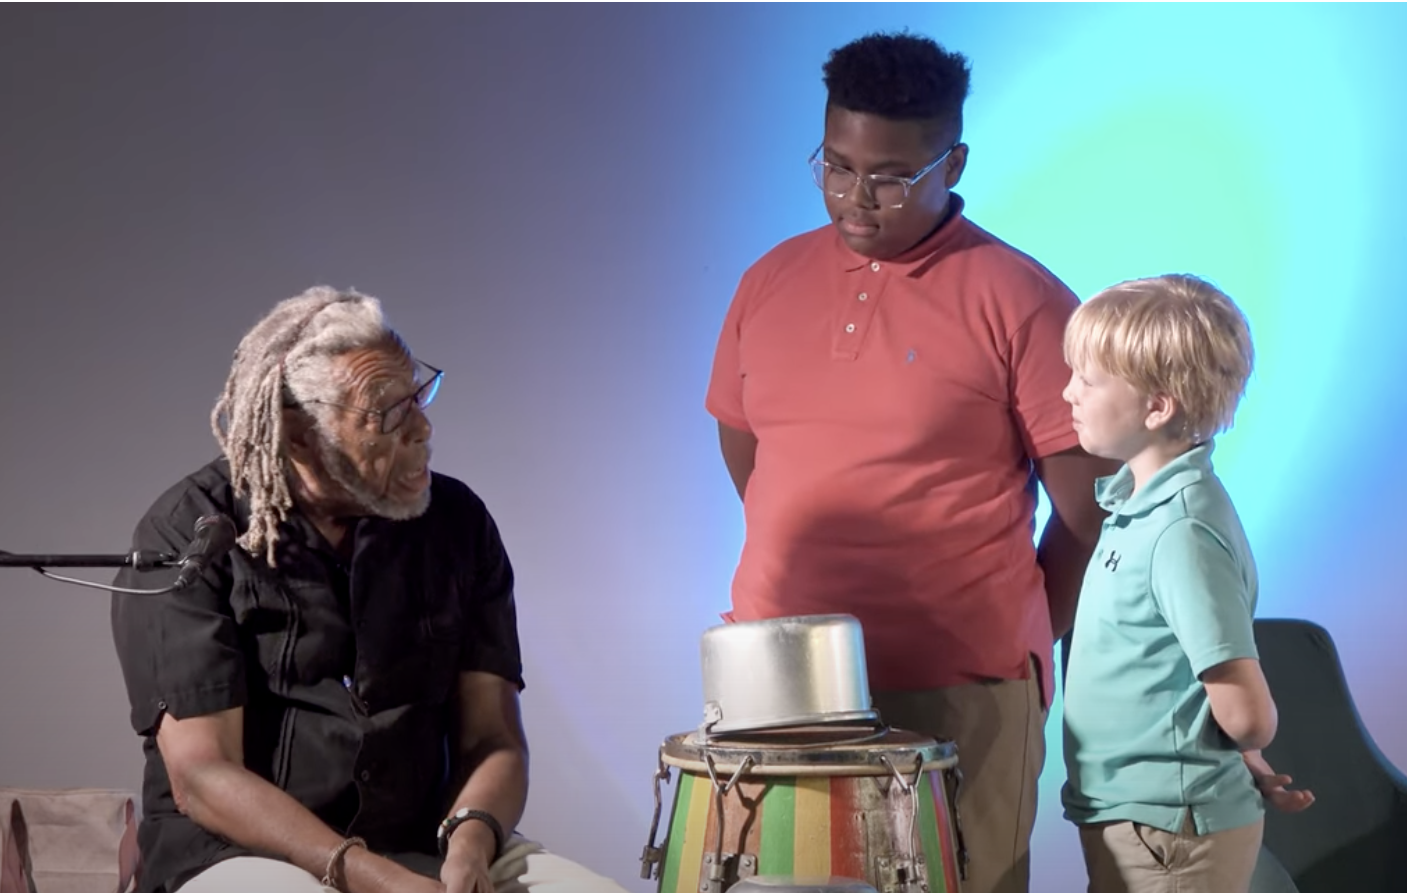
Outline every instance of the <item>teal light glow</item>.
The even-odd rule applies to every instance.
[[[1382,111],[1401,104],[1402,63],[1389,57],[1380,35],[1407,24],[1403,11],[1332,7],[1135,7],[1047,13],[1046,49],[1025,58],[991,90],[981,90],[1001,51],[979,39],[973,47],[977,89],[970,106],[968,138],[975,148],[965,183],[973,218],[1047,264],[1085,298],[1118,280],[1172,271],[1194,272],[1218,283],[1238,301],[1251,322],[1258,350],[1257,369],[1233,430],[1219,439],[1215,464],[1235,498],[1262,570],[1261,615],[1313,616],[1324,608],[1316,585],[1348,531],[1305,512],[1317,502],[1333,498],[1352,474],[1329,443],[1373,418],[1345,411],[1342,395],[1375,388],[1387,395],[1402,365],[1390,349],[1363,352],[1363,320],[1402,315],[1368,285],[1384,262],[1369,237],[1400,213],[1389,192],[1372,189],[1385,172],[1372,163],[1373,146],[1401,144],[1405,127]],[[1069,867],[1072,836],[1059,817],[1058,796],[1064,776],[1058,700],[1050,716],[1036,859]],[[1332,627],[1347,636],[1363,604],[1340,605]],[[1304,528],[1315,530],[1305,551]]]
[[[1083,298],[1123,279],[1174,271],[1195,273],[1215,281],[1237,300],[1250,320],[1257,347],[1257,368],[1233,430],[1217,440],[1216,466],[1237,502],[1262,571],[1261,616],[1303,616],[1326,624],[1342,639],[1365,675],[1386,661],[1394,645],[1369,632],[1385,610],[1399,616],[1400,576],[1381,555],[1399,549],[1394,508],[1406,494],[1396,454],[1407,412],[1397,385],[1407,371],[1397,340],[1407,318],[1395,258],[1407,255],[1407,179],[1396,156],[1407,134],[1403,88],[1407,67],[1392,38],[1407,33],[1407,11],[1399,6],[1281,5],[1053,5],[816,7],[798,15],[771,8],[765,15],[793,64],[810,70],[782,75],[794,88],[793,103],[776,108],[772,154],[800,155],[820,134],[819,67],[829,49],[865,31],[910,28],[969,55],[974,71],[964,136],[972,150],[960,191],[971,219],[1046,264]],[[1036,838],[1036,891],[1076,890],[1082,869],[1071,827],[1061,819],[1058,795],[1064,776],[1058,699],[1051,712]],[[784,237],[799,229],[797,207],[809,211],[808,226],[821,222],[819,200],[800,184],[785,192],[791,207],[761,216],[756,234]],[[1364,688],[1359,708],[1372,715],[1375,692]]]

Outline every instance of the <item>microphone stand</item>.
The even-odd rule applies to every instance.
[[[148,570],[181,566],[182,560],[178,555],[148,550],[137,550],[124,554],[14,554],[0,550],[0,568],[7,567],[29,568],[50,579],[85,587],[127,594],[156,595],[174,591],[175,586],[151,590],[127,589],[53,574],[47,569],[53,567],[118,568],[130,567],[137,570]]]

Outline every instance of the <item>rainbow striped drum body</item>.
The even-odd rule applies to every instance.
[[[956,802],[958,779],[956,745],[901,730],[828,726],[701,740],[696,732],[672,736],[662,745],[656,783],[656,819],[642,861],[648,879],[656,862],[660,893],[722,893],[739,880],[751,876],[846,877],[864,880],[881,893],[958,893],[963,852]],[[659,785],[673,767],[679,771],[672,812],[665,826],[665,841],[655,847],[660,808]]]

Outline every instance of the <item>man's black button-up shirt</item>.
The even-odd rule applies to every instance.
[[[458,673],[484,670],[523,687],[513,592],[513,572],[495,524],[481,500],[458,480],[435,474],[428,512],[410,521],[362,518],[350,532],[350,561],[340,561],[311,523],[295,512],[282,526],[275,568],[237,548],[212,565],[194,586],[164,596],[114,595],[111,620],[136,732],[145,738],[144,818],[138,835],[145,865],[140,893],[168,893],[216,861],[251,853],[204,830],[178,812],[154,734],[164,713],[182,719],[242,707],[245,766],[297,799],[336,831],[365,838],[374,852],[435,852],[435,829],[457,792],[449,790],[449,754],[455,726]],[[217,459],[160,496],[135,530],[134,548],[179,553],[191,542],[197,518],[213,512],[229,515],[242,532],[248,525],[247,507],[233,496],[227,463]],[[117,587],[152,589],[171,583],[175,571],[119,572]]]

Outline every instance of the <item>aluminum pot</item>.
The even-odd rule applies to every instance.
[[[878,722],[869,691],[862,628],[855,616],[839,614],[781,618],[725,624],[706,630],[701,641],[704,717],[700,730],[705,736],[821,723]]]

